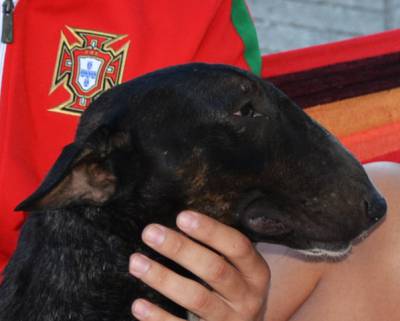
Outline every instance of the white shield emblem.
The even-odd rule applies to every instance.
[[[95,87],[97,84],[99,73],[103,60],[95,57],[87,56],[79,56],[78,77],[78,83],[83,91],[88,91]]]

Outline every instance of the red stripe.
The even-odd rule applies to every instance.
[[[397,151],[396,151],[378,156],[374,158],[365,160],[363,163],[375,162],[380,161],[388,161],[400,163],[400,149]]]
[[[340,138],[341,142],[363,163],[372,161],[373,160],[383,160],[400,162],[400,158],[398,158],[400,150],[400,122],[397,122],[388,124],[362,132],[358,132],[354,134]]]
[[[269,77],[286,74],[338,63],[366,58],[400,51],[400,29],[385,32],[322,45],[289,51],[263,56],[263,60],[262,77]]]

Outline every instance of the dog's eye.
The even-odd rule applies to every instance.
[[[263,117],[264,115],[255,111],[254,110],[251,103],[246,103],[240,110],[234,113],[234,115],[242,117],[254,118],[257,117]]]

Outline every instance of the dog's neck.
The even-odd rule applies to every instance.
[[[85,310],[94,311],[107,311],[112,319],[102,315],[102,320],[117,321],[131,320],[130,306],[136,297],[150,297],[155,303],[167,307],[172,313],[183,312],[178,307],[156,293],[128,273],[129,258],[132,253],[138,251],[158,260],[163,264],[170,265],[172,264],[144,245],[140,238],[143,221],[127,222],[120,218],[125,214],[116,209],[111,213],[107,208],[88,208],[39,212],[30,214],[22,228],[18,247],[5,272],[3,287],[15,287],[13,294],[0,300],[0,321],[2,313],[11,307],[7,306],[18,302],[19,307],[15,307],[15,320],[23,319],[25,315],[40,316],[42,320],[84,320]],[[69,313],[78,313],[70,318]],[[52,315],[57,310],[58,316]]]

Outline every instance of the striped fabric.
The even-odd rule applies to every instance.
[[[353,152],[358,159],[364,163],[374,161],[383,160],[400,162],[400,40],[400,30],[395,30],[374,35],[318,46],[271,55],[263,57],[263,77],[273,82],[293,99],[312,117],[338,136],[342,143]]]

